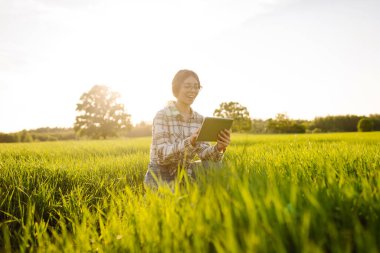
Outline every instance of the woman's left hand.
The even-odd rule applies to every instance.
[[[218,135],[217,144],[217,148],[219,152],[225,151],[227,147],[230,143],[230,131],[227,129],[222,130],[224,131],[220,131],[220,133]]]

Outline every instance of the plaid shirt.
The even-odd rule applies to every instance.
[[[159,165],[172,168],[177,168],[179,163],[187,167],[197,154],[201,160],[220,161],[223,157],[223,153],[218,152],[216,145],[212,146],[206,142],[197,142],[195,147],[192,146],[190,142],[190,135],[194,132],[201,126],[204,117],[191,109],[191,115],[188,121],[186,122],[173,102],[169,102],[168,106],[158,112],[154,119],[152,129],[152,142],[150,150],[150,166]]]

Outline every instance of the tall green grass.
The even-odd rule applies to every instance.
[[[149,159],[149,138],[120,140],[13,144],[0,144],[0,251],[41,252],[281,252],[380,252],[380,133],[351,133],[346,134],[293,135],[232,135],[232,143],[225,156],[223,169],[211,169],[199,174],[197,180],[192,181],[184,177],[175,186],[174,192],[167,186],[160,187],[157,191],[145,190],[142,183]]]

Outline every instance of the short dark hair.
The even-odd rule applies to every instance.
[[[200,84],[199,78],[197,74],[193,71],[192,70],[182,69],[183,70],[179,70],[175,75],[172,81],[172,91],[174,96],[177,97],[178,94],[181,86],[185,79],[186,79],[191,76],[193,76],[197,81]]]

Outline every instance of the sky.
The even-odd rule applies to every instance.
[[[319,116],[352,114],[365,115],[380,113],[380,1],[374,0],[162,0],[0,0],[0,132],[11,132],[42,127],[72,127],[77,116],[76,107],[81,95],[97,84],[104,85],[121,94],[120,102],[124,104],[134,124],[144,121],[151,122],[157,111],[174,98],[171,92],[171,82],[174,75],[179,69],[192,69],[198,74],[203,87],[192,108],[205,116],[212,116],[214,110],[223,102],[234,101],[246,106],[252,118],[274,118],[277,113],[285,113],[292,119],[312,119]]]

